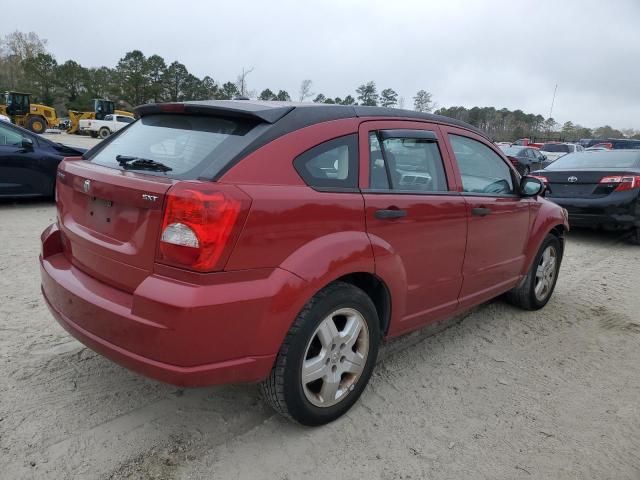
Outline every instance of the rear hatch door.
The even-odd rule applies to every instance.
[[[73,265],[90,275],[117,288],[132,292],[153,269],[157,242],[162,221],[162,208],[165,194],[174,181],[170,179],[100,166],[87,161],[62,161],[58,174],[57,195],[59,223],[65,237],[64,251]]]

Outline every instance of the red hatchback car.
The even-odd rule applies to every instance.
[[[319,425],[339,417],[355,403],[370,378],[381,341],[450,317],[501,294],[525,309],[543,308],[553,292],[562,258],[567,219],[564,209],[542,198],[543,185],[535,178],[521,178],[503,154],[477,128],[445,117],[386,108],[241,101],[215,101],[148,105],[137,108],[140,119],[80,157],[63,160],[57,175],[57,221],[42,233],[42,291],[52,313],[64,328],[92,349],[137,372],[175,385],[192,386],[261,381],[265,398],[277,411],[305,425]]]

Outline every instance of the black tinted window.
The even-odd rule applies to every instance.
[[[307,185],[315,187],[327,187],[356,188],[358,181],[357,154],[357,134],[337,138],[323,143],[305,152],[294,160],[294,166]]]
[[[255,124],[236,119],[191,115],[158,114],[143,117],[106,141],[104,148],[100,145],[88,152],[87,158],[95,163],[114,168],[121,168],[115,157],[119,155],[137,157],[157,161],[172,169],[166,175],[173,178],[186,179],[197,179],[206,169],[207,175],[215,176],[225,165],[251,141],[247,139]],[[141,171],[146,174],[165,175],[160,172]]]
[[[488,147],[480,142],[469,138],[456,135],[450,135],[450,140],[462,178],[464,192],[480,193],[500,195],[505,194],[510,194],[514,193],[512,171],[498,154]]]
[[[395,138],[386,138],[381,141],[375,132],[370,135],[369,141],[370,149],[370,184],[372,189],[390,189],[404,191],[414,191],[422,193],[444,191],[448,190],[447,182],[440,152],[436,141],[420,138],[401,137]]]

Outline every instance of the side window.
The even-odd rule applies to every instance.
[[[133,118],[125,116],[117,116],[116,118],[118,122],[127,123],[131,123],[135,120]]]
[[[450,135],[450,140],[462,179],[464,192],[501,195],[514,193],[513,180],[511,170],[499,155],[482,143],[473,139],[457,135]]]
[[[107,115],[104,117],[104,121],[113,121],[113,115]]]
[[[0,125],[0,146],[20,146],[22,142],[22,135],[10,128]]]
[[[323,143],[303,153],[294,160],[294,166],[307,185],[314,187],[357,188],[358,178],[357,134],[353,134],[334,139]]]
[[[370,185],[372,189],[385,190],[415,191],[419,193],[440,192],[448,191],[447,181],[442,160],[437,142],[430,138],[414,138],[410,133],[394,133],[406,131],[389,130],[380,132],[371,132],[369,137],[370,155]]]

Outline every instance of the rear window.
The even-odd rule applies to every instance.
[[[257,124],[242,120],[207,116],[163,114],[145,116],[128,126],[102,145],[88,152],[87,159],[100,165],[121,169],[116,157],[120,155],[152,160],[172,169],[166,173],[146,170],[135,170],[146,174],[166,176],[178,179],[198,179],[206,169],[207,177],[213,177],[225,167],[228,162],[250,142],[249,133]]]
[[[542,151],[557,153],[569,153],[572,151],[569,145],[563,144],[545,144],[539,149]]]
[[[545,168],[548,170],[587,169],[592,168],[631,168],[638,167],[640,160],[640,154],[633,152],[592,151],[583,153],[572,153],[563,156]]]

